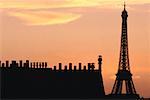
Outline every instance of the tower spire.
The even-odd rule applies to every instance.
[[[124,10],[126,10],[126,2],[124,0]]]

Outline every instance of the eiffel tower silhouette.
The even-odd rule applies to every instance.
[[[110,95],[114,96],[127,97],[132,97],[139,98],[139,96],[136,92],[136,90],[132,79],[132,75],[130,69],[129,57],[128,50],[128,38],[127,34],[128,36],[127,31],[127,20],[128,14],[126,10],[126,6],[124,2],[124,10],[122,12],[122,16],[121,14],[122,20],[122,28],[121,39],[120,54],[119,62],[118,71],[116,75],[116,79],[111,93]],[[125,83],[126,89],[125,87],[126,93],[123,93],[123,82],[125,82]]]

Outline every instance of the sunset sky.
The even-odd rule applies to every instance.
[[[94,62],[97,67],[97,61],[98,55],[102,55],[103,59],[102,67],[104,82],[105,89],[107,94],[111,92],[112,87],[114,83],[115,75],[117,71],[119,59],[120,44],[121,28],[121,13],[123,9],[124,0],[0,0],[0,44],[0,58],[2,61],[9,60],[20,60],[20,59],[24,60],[28,59],[32,61],[47,61],[50,66],[58,65],[59,62],[63,63],[63,65],[68,65],[71,61],[75,66],[80,62],[86,64],[89,62]],[[131,71],[133,75],[133,80],[137,91],[141,96],[150,97],[150,0],[127,0],[126,3],[126,8],[128,12],[128,26],[129,56],[131,68]]]

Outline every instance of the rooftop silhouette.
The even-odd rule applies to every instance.
[[[95,68],[94,63],[88,63],[86,69],[86,65],[82,66],[82,63],[79,63],[78,69],[77,66],[72,67],[72,63],[69,63],[69,66],[63,66],[66,68],[62,69],[62,64],[60,63],[59,62],[58,67],[54,66],[53,67],[53,68],[48,67],[46,62],[30,62],[28,59],[24,64],[22,60],[19,61],[19,63],[13,60],[9,65],[9,61],[6,61],[6,63],[2,63],[2,66],[0,63],[0,68],[2,77],[1,81],[2,85],[1,89],[2,93],[2,98],[101,98],[99,97],[103,98],[105,97],[105,93],[103,83],[103,81],[100,69],[93,69]],[[101,68],[101,64],[102,58],[99,58],[99,65],[100,63],[99,68]]]
[[[68,67],[66,64],[63,68],[62,63],[58,63],[58,66],[54,66],[52,67],[48,66],[47,62],[31,62],[28,60],[27,60],[24,62],[21,60],[17,62],[18,61],[12,60],[11,63],[7,60],[6,62],[1,62],[0,60],[0,66],[1,68],[10,69],[47,69],[57,71],[67,71],[65,70],[72,71],[78,71],[76,70],[81,71],[87,71],[85,70],[91,71],[98,70],[96,69],[95,68],[95,64],[93,63],[88,63],[87,66],[85,65],[82,66],[82,63],[79,63],[77,67],[77,65],[72,66],[74,65],[71,63],[69,63]],[[99,63],[99,70],[101,70],[101,60],[102,62],[101,58],[102,60],[101,55],[98,60],[99,61],[98,65]]]

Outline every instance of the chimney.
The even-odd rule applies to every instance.
[[[61,72],[62,68],[62,63],[59,63],[59,69]]]

